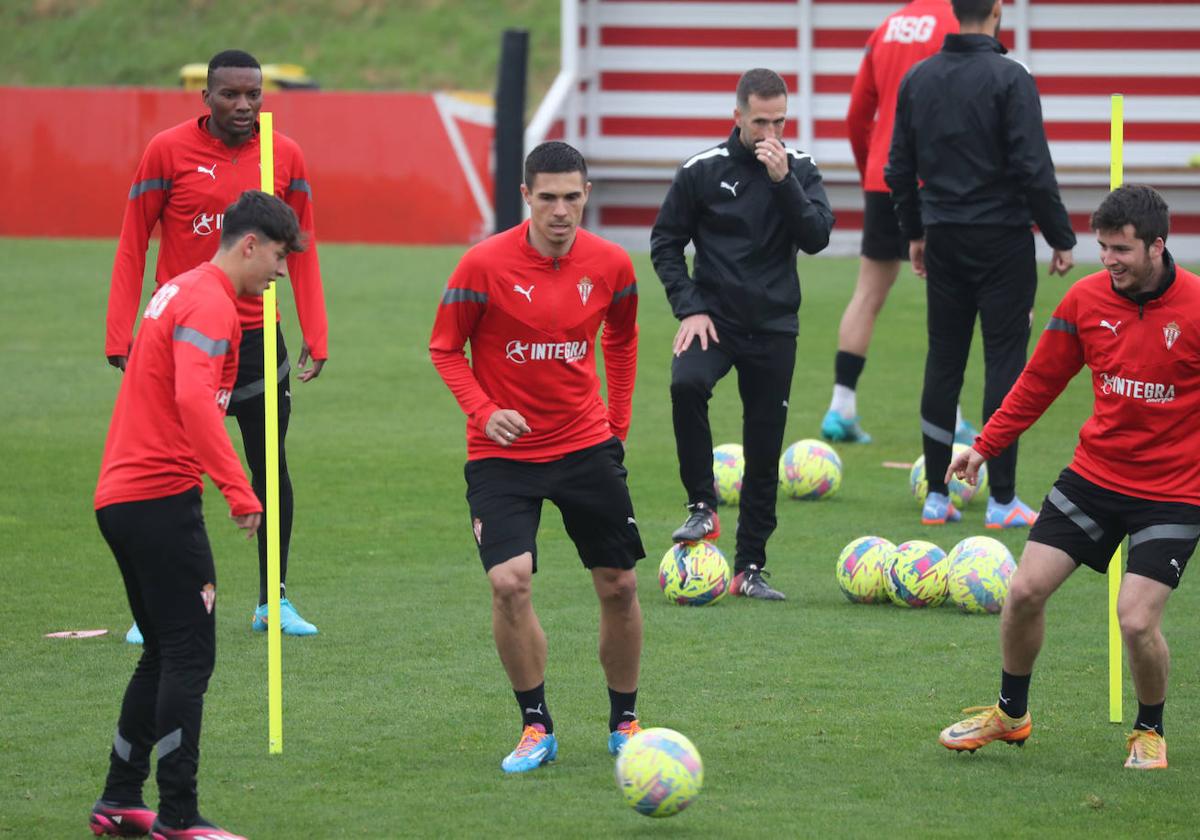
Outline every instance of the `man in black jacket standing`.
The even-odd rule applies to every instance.
[[[961,33],[946,36],[942,50],[914,67],[901,84],[886,178],[916,273],[926,279],[928,348],[921,405],[921,427],[929,491],[922,513],[922,524],[935,525],[962,518],[950,502],[944,477],[950,461],[958,402],[977,312],[980,318],[985,353],[984,422],[999,406],[1025,365],[1038,274],[1030,222],[1035,220],[1053,251],[1049,273],[1065,275],[1072,268],[1075,237],[1060,197],[1044,129],[1038,90],[1027,68],[1008,57],[998,39],[1002,0],[951,0]],[[1015,495],[1017,449],[1015,443],[989,462],[990,495],[985,520],[987,528],[1027,527],[1037,515]]]
[[[651,257],[680,325],[674,341],[671,392],[680,476],[688,496],[689,517],[671,538],[686,542],[717,538],[719,532],[712,464],[712,436],[708,420],[708,404],[715,383],[736,366],[743,405],[743,438],[746,466],[741,495],[733,593],[775,601],[785,597],[763,580],[766,541],[775,528],[778,469],[795,358],[800,290],[796,264],[798,250],[813,255],[826,247],[834,221],[819,171],[810,155],[784,146],[782,138],[787,112],[787,90],[781,77],[769,69],[752,69],[739,79],[734,116],[736,125],[726,142],[693,156],[679,167],[651,233]],[[693,272],[689,274],[683,250],[690,240],[695,248]]]

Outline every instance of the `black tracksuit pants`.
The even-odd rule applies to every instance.
[[[244,451],[251,474],[252,487],[264,508],[263,522],[257,533],[260,579],[259,605],[266,604],[268,597],[267,589],[266,458],[265,404],[263,366],[263,332],[259,330],[243,330],[239,353],[239,370],[227,413],[236,418],[242,435]],[[288,559],[293,520],[294,498],[285,452],[285,441],[290,419],[290,366],[282,332],[277,326],[277,338],[278,420],[280,536],[280,586],[286,583]]]
[[[142,801],[142,787],[149,774],[151,749],[157,746],[157,782],[160,795],[159,818],[170,827],[190,826],[197,815],[196,779],[203,701],[215,660],[215,567],[204,525],[200,491],[194,488],[176,496],[110,505],[96,511],[98,524],[115,557],[124,581],[130,607],[144,638],[143,652],[126,689],[110,757],[110,766],[102,798],[125,805]]]
[[[735,573],[753,564],[761,568],[766,564],[765,544],[776,527],[776,500],[779,464],[796,353],[796,336],[776,334],[741,334],[718,326],[719,343],[710,342],[705,352],[697,338],[684,353],[673,359],[671,389],[674,428],[681,478],[690,503],[703,502],[715,509],[717,504],[713,472],[713,439],[708,417],[708,405],[715,384],[733,367],[738,371],[738,387],[743,406],[743,444],[746,462],[737,527]]]
[[[1037,281],[1037,270],[1033,235],[1029,229],[1020,227],[939,225],[927,228],[925,245],[928,348],[921,405],[921,425],[926,469],[930,492],[948,492],[943,479],[950,460],[959,399],[977,314],[980,319],[984,350],[985,372],[983,414],[984,423],[996,411],[1023,370],[1026,360]],[[988,463],[991,494],[1004,501],[1014,492],[1018,445],[1014,443]]]

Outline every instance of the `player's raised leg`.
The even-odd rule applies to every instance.
[[[1009,594],[1001,613],[1001,642],[1003,666],[998,704],[965,709],[971,715],[941,731],[939,741],[949,749],[972,751],[996,739],[1022,745],[1031,732],[1031,718],[1028,711],[1028,690],[1033,667],[1044,639],[1045,607],[1049,598],[1077,568],[1076,562],[1062,550],[1040,543],[1029,541],[1011,581]]]
[[[496,648],[509,679],[522,714],[523,728],[517,747],[502,762],[502,770],[511,773],[526,772],[554,760],[557,754],[557,741],[553,733],[553,722],[545,702],[544,681],[547,652],[546,638],[532,605],[531,584],[533,569],[532,553],[526,552],[490,568],[488,574],[492,592],[492,624]]]
[[[600,603],[599,657],[606,678],[610,702],[609,738],[608,745],[611,754],[616,755],[632,735],[641,730],[636,705],[643,634],[641,612],[636,589],[636,576],[633,569],[595,568],[592,572],[594,586]]]
[[[1166,769],[1167,753],[1163,725],[1163,711],[1167,692],[1169,665],[1169,649],[1161,630],[1161,619],[1166,602],[1172,590],[1167,584],[1134,572],[1124,575],[1117,606],[1119,622],[1124,643],[1129,655],[1130,669],[1138,700],[1138,717],[1128,739],[1129,754],[1124,766],[1133,769]]]

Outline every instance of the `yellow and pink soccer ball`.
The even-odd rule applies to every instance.
[[[965,481],[953,476],[948,486],[949,496],[952,504],[961,511],[976,497],[987,499],[989,489],[987,467],[986,461],[980,468],[976,485],[972,486]],[[928,490],[928,484],[923,453],[914,463],[910,471],[909,479],[911,492],[920,505],[924,503]],[[952,448],[954,456],[966,449],[967,445],[955,443]]]
[[[789,446],[781,456],[779,464],[779,477],[780,489],[788,496],[795,499],[813,500],[831,496],[839,489],[842,479],[842,462],[834,449],[824,442],[813,439],[803,439]]]
[[[843,594],[853,603],[883,603],[888,601],[885,579],[892,555],[897,547],[888,540],[874,536],[863,536],[846,545],[838,559],[836,569],[837,583]]]
[[[912,540],[896,546],[885,581],[889,599],[898,606],[914,608],[937,607],[947,598],[949,563],[945,552],[935,544],[920,540]]]
[[[698,796],[703,784],[703,767],[700,755],[690,740],[674,730],[659,727],[646,729],[632,736],[622,749],[615,765],[616,780],[627,804],[640,814],[656,818],[672,816],[687,808]]]
[[[668,550],[661,560],[659,570],[659,584],[666,598],[673,603],[688,606],[703,606],[717,603],[729,590],[731,579],[730,567],[720,550],[713,544],[708,542],[677,543]]]
[[[983,536],[965,538],[953,548],[947,558],[950,565],[948,581],[948,593],[950,601],[965,613],[996,614],[1000,612],[1008,594],[1011,578],[1016,567],[1012,554],[1004,544],[992,538]]]
[[[714,488],[719,503],[726,505],[739,505],[745,466],[743,445],[736,443],[719,444],[713,451],[713,464]]]

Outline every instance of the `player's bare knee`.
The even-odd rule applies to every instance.
[[[1006,610],[1018,615],[1026,615],[1035,614],[1043,610],[1052,590],[1027,576],[1020,575],[1018,571],[1011,580],[1010,589],[1005,605]]]
[[[604,604],[618,608],[627,608],[636,602],[637,596],[636,576],[632,570],[604,570],[597,575],[596,582],[597,595]]]
[[[531,595],[531,575],[525,570],[516,568],[511,562],[493,568],[489,573],[489,578],[493,595],[493,601],[498,605],[510,609],[522,606],[530,601]]]
[[[1137,642],[1156,637],[1159,631],[1159,623],[1156,617],[1149,611],[1137,605],[1130,607],[1118,606],[1118,620],[1123,638],[1128,642]]]

